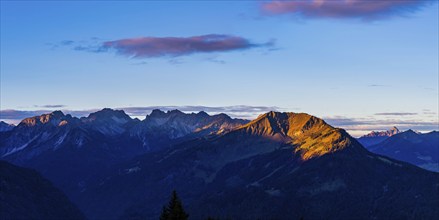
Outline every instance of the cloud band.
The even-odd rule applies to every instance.
[[[260,47],[270,47],[274,46],[274,39],[265,43],[254,43],[245,38],[238,36],[219,34],[209,34],[205,35],[188,37],[149,37],[129,38],[110,41],[96,41],[89,43],[85,42],[63,41],[57,45],[72,47],[75,50],[99,53],[106,52],[116,52],[116,54],[134,58],[174,57],[189,55],[198,53],[226,52],[244,50]],[[63,42],[70,42],[67,44]]]
[[[304,0],[282,1],[277,0],[262,4],[262,11],[270,15],[287,14],[294,14],[302,17],[319,18],[359,18],[367,20],[384,18],[396,15],[404,15],[415,11],[426,5],[435,2],[432,0],[356,0]]]

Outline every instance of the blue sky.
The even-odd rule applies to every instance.
[[[22,119],[24,111],[36,113],[58,109],[81,112],[107,107],[116,108],[131,108],[155,106],[193,106],[193,112],[208,107],[222,107],[234,116],[251,118],[268,109],[309,113],[326,119],[335,125],[344,127],[356,135],[373,129],[378,130],[397,124],[404,129],[412,128],[425,131],[438,129],[438,4],[419,1],[406,5],[367,5],[367,10],[359,6],[335,13],[323,7],[316,8],[312,5],[296,5],[294,10],[278,3],[275,8],[265,7],[267,3],[253,1],[179,2],[69,2],[5,2],[1,1],[1,120],[15,122]],[[162,45],[156,50],[139,54],[140,49],[125,46],[124,41],[144,45],[150,42]],[[209,46],[212,35],[221,36],[220,43],[231,47],[217,49]],[[191,43],[190,49],[174,53],[173,42]],[[16,112],[16,117],[9,116],[12,110]],[[259,113],[255,106],[263,107]]]

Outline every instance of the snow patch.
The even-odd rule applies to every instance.
[[[274,170],[270,173],[264,177],[258,180],[251,184],[251,185],[256,184],[260,185],[259,184],[259,182],[260,182],[270,177],[282,168],[285,166],[280,166],[282,167],[279,167]]]
[[[123,118],[119,118],[115,116],[112,116],[111,119],[116,122],[120,124],[124,124],[128,121],[127,120]]]
[[[337,191],[343,188],[346,188],[346,185],[344,181],[340,179],[336,179],[336,180],[326,182],[315,187],[309,189],[305,191],[309,192],[312,196],[325,192],[332,192]]]
[[[167,117],[165,118],[154,118],[153,122],[157,125],[159,125],[159,126],[164,124],[170,119]]]
[[[421,160],[428,161],[432,161],[432,157],[430,156],[426,156],[418,155],[417,158]]]
[[[84,140],[83,136],[80,136],[77,140],[76,138],[76,142],[75,140],[77,146],[80,147],[84,144]]]
[[[421,168],[436,172],[439,172],[439,163],[424,163],[426,164],[422,164],[418,166],[421,167]]]
[[[126,172],[127,174],[139,172],[141,169],[141,168],[137,166],[135,167],[131,167],[133,168],[126,169]]]
[[[33,138],[28,142],[19,147],[15,147],[4,154],[2,157],[5,157],[14,153],[22,150],[26,148],[26,146],[27,148],[29,144],[38,138],[38,136],[37,136]]]
[[[256,187],[260,187],[262,185],[257,181],[255,182],[254,182],[250,184],[247,185],[247,187],[250,186]]]
[[[60,137],[59,138],[55,143],[54,146],[54,150],[56,150],[64,141],[67,136],[68,132],[65,133]]]
[[[272,189],[266,190],[265,191],[266,193],[272,196],[273,196],[277,197],[282,196],[282,192],[278,189],[270,188]]]
[[[392,161],[382,157],[378,157],[376,158],[388,164],[396,166],[402,167],[402,164],[396,163],[397,162],[392,162]]]
[[[44,132],[43,133],[40,138],[41,140],[45,140],[50,139],[48,138],[52,135],[46,131]]]

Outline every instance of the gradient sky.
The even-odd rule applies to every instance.
[[[371,3],[364,5],[360,0],[341,0],[334,6],[326,0],[289,2],[226,1],[112,2],[38,2],[1,2],[1,70],[0,119],[15,123],[30,114],[59,109],[79,114],[104,107],[133,109],[144,107],[145,112],[150,111],[150,106],[187,107],[187,111],[207,110],[210,114],[221,111],[237,116],[251,118],[268,109],[309,113],[324,118],[330,123],[347,129],[355,135],[371,130],[381,130],[393,125],[425,131],[438,129],[438,58],[438,3],[434,1],[389,1],[379,5]],[[206,107],[218,107],[215,111]],[[133,116],[145,116],[136,112]]]

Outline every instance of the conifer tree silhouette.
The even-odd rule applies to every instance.
[[[167,206],[164,206],[162,212],[160,216],[160,220],[187,220],[189,216],[184,210],[183,206],[175,190],[173,190],[170,201],[169,202]]]

